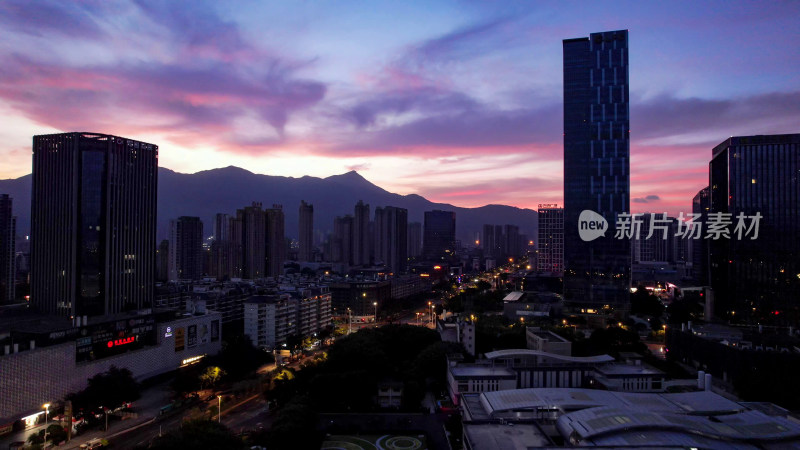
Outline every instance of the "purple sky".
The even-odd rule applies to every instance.
[[[634,211],[687,211],[694,193],[707,184],[707,165],[712,147],[732,135],[800,132],[800,2],[385,2],[144,2],[88,1],[75,3],[5,0],[0,7],[0,179],[29,174],[31,135],[64,131],[93,131],[120,135],[160,144],[160,165],[183,173],[234,165],[259,173],[289,176],[328,176],[354,169],[379,186],[400,194],[417,193],[430,199],[467,207],[496,203],[535,208],[538,203],[562,203],[562,40],[604,30],[628,29],[630,42],[632,207]]]

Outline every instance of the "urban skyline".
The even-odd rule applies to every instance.
[[[690,197],[705,185],[709,149],[731,135],[781,134],[797,121],[797,62],[789,56],[794,44],[790,24],[792,3],[772,3],[766,6],[707,2],[702,4],[636,5],[597,13],[595,19],[581,19],[574,9],[588,7],[567,2],[557,12],[515,3],[504,6],[435,4],[427,17],[406,6],[382,5],[357,17],[349,6],[328,17],[324,6],[315,6],[300,14],[275,5],[253,7],[251,12],[198,5],[191,9],[120,3],[130,17],[112,28],[105,19],[111,12],[100,7],[89,14],[79,6],[50,6],[63,20],[42,20],[29,5],[10,2],[3,5],[3,39],[20,45],[3,53],[14,63],[0,77],[0,110],[10,119],[0,132],[3,137],[1,178],[29,173],[28,144],[31,135],[79,128],[161,143],[161,165],[184,173],[234,164],[263,174],[326,176],[355,169],[386,189],[404,194],[417,193],[432,200],[466,207],[498,202],[533,209],[539,203],[562,203],[560,169],[560,68],[556,40],[590,30],[627,28],[635,38],[630,53],[636,57],[631,69],[631,211],[690,211]],[[316,38],[339,29],[336,18],[358,23],[341,36],[342,43],[373,36],[360,48]],[[288,19],[264,37],[258,17],[282,13]],[[148,30],[122,39],[117,28]],[[468,176],[470,181],[453,187],[447,176]],[[385,34],[387,14],[398,22]],[[71,35],[65,31],[79,23],[83,32]],[[134,121],[126,111],[148,112]],[[76,108],[77,98],[93,108]],[[169,30],[161,26],[169,20],[177,23]],[[126,109],[107,106],[125,101]],[[159,52],[148,50],[154,38]],[[60,101],[46,103],[41,94]],[[211,39],[222,31],[226,39]],[[103,112],[87,116],[87,109]]]
[[[310,3],[162,3],[134,0],[71,4],[9,0],[0,4],[0,116],[1,168],[0,183],[0,399],[0,448],[182,448],[359,448],[477,449],[656,446],[698,448],[800,446],[800,384],[800,122],[796,19],[800,3],[580,3]]]

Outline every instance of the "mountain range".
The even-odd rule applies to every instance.
[[[250,205],[254,201],[262,203],[265,209],[277,204],[283,205],[286,220],[285,227],[286,236],[296,238],[298,233],[298,212],[300,200],[314,205],[314,229],[324,233],[332,230],[334,217],[353,213],[356,202],[362,200],[370,205],[372,215],[377,206],[394,206],[408,209],[409,222],[423,222],[425,211],[439,209],[456,212],[456,237],[464,242],[475,240],[485,224],[510,224],[519,226],[520,232],[534,238],[537,225],[537,211],[502,205],[488,205],[476,208],[461,208],[449,204],[435,203],[415,194],[402,195],[389,192],[370,182],[355,171],[323,178],[306,176],[297,178],[256,174],[241,168],[231,166],[188,174],[179,173],[163,167],[158,168],[158,239],[165,239],[168,234],[169,220],[181,216],[199,216],[204,224],[204,235],[212,235],[213,216],[217,213],[235,214],[236,210]],[[17,235],[27,235],[30,225],[31,174],[14,179],[0,180],[0,194],[9,194],[13,199],[13,210],[17,218]]]

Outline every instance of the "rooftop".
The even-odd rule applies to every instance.
[[[514,410],[531,410],[539,408],[556,408],[566,411],[597,407],[616,407],[622,409],[645,408],[651,411],[691,414],[729,413],[743,411],[745,407],[714,393],[705,391],[682,393],[631,393],[573,388],[540,388],[536,389],[521,389],[481,393],[485,400],[484,404],[489,408],[489,415],[499,412]]]
[[[613,362],[615,359],[608,355],[600,355],[584,357],[578,357],[561,355],[547,352],[525,349],[507,349],[488,352],[484,355],[488,359],[494,359],[504,357],[545,357],[559,360],[571,363],[581,363],[592,364]]]
[[[488,424],[464,424],[464,432],[474,448],[484,450],[526,450],[532,447],[540,447],[552,444],[547,437],[536,425],[532,424],[504,425],[490,423]]]

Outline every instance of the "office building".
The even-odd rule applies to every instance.
[[[717,317],[726,320],[751,318],[762,323],[767,320],[796,326],[800,319],[798,295],[800,288],[800,179],[800,134],[732,137],[714,147],[709,168],[710,210],[706,222],[708,231],[714,214],[728,214],[730,238],[710,239],[710,267],[711,285],[714,291],[714,312]],[[750,228],[756,215],[761,215],[757,239],[752,239],[755,230]],[[737,218],[743,214],[743,221]]]
[[[202,267],[203,249],[203,224],[199,217],[183,216],[175,220],[170,220],[170,233],[168,258],[169,264],[169,281],[186,280],[200,280],[203,275]]]
[[[14,303],[15,299],[16,269],[16,218],[12,212],[12,198],[6,194],[0,194],[0,305]]]
[[[330,291],[332,295],[333,308],[338,311],[338,314],[343,315],[348,311],[355,317],[374,317],[376,309],[374,304],[377,303],[379,307],[391,299],[392,284],[390,280],[379,281],[369,280],[339,280],[330,284]]]
[[[31,232],[31,303],[42,312],[66,316],[97,316],[150,307],[152,303],[155,272],[155,241],[158,146],[116,136],[85,133],[65,133],[33,137],[33,153]]]
[[[419,222],[412,222],[408,224],[408,258],[416,258],[420,256],[422,252],[422,224]]]
[[[566,303],[578,312],[596,311],[606,305],[606,311],[618,309],[624,312],[629,305],[630,271],[630,240],[615,238],[614,227],[620,214],[629,213],[630,178],[629,173],[629,129],[628,35],[626,30],[592,33],[588,38],[567,39],[563,41],[564,76],[564,291]],[[602,216],[607,223],[606,234],[590,241],[583,241],[579,234],[579,217],[583,211],[592,211]]]
[[[366,204],[359,200],[354,209],[353,224],[353,241],[352,239],[353,256],[352,265],[358,266],[370,264],[370,243],[371,239],[370,230],[370,209],[369,204]]]
[[[274,204],[272,209],[266,209],[266,247],[265,254],[267,259],[266,264],[266,276],[277,277],[283,274],[283,265],[286,259],[287,246],[284,227],[285,225],[285,218],[281,205]]]
[[[558,276],[563,275],[564,263],[564,209],[552,204],[540,204],[538,208],[538,214],[537,271],[541,273],[552,273]]]
[[[432,260],[438,260],[450,258],[453,254],[455,249],[455,237],[456,221],[455,212],[439,210],[424,212],[424,235],[423,244],[425,258]]]
[[[666,216],[666,213],[643,213],[637,216],[637,221],[640,221],[640,229],[637,237],[635,232],[631,241],[632,257],[632,263],[649,262],[664,262],[675,263],[680,239],[676,237],[677,229],[677,219]]]
[[[298,260],[307,262],[313,261],[313,213],[314,215],[313,205],[309,204],[302,200],[299,209],[299,227],[298,231],[299,235],[298,239],[299,245]]]

